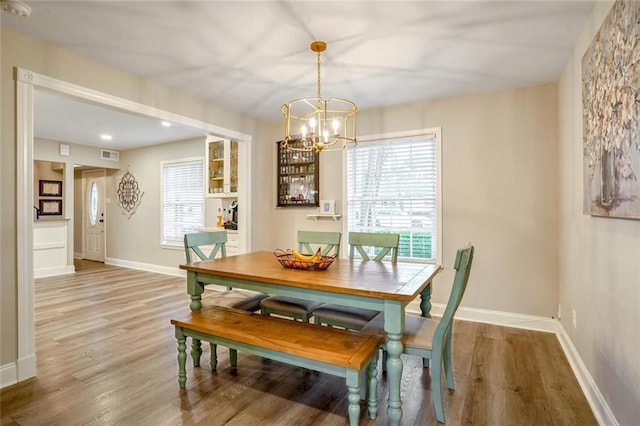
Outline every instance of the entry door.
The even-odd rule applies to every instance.
[[[94,171],[83,171],[83,258],[85,259],[104,262],[105,256],[105,201],[105,170],[98,170]]]

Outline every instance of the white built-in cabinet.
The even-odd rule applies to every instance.
[[[206,151],[207,159],[206,164],[207,174],[205,190],[207,197],[213,197],[224,198],[237,197],[238,193],[238,167],[239,149],[237,141],[208,136],[206,140]]]
[[[69,255],[69,249],[68,226],[69,220],[65,219],[40,219],[33,222],[33,258],[34,278],[72,273],[76,270],[73,265],[73,260]]]

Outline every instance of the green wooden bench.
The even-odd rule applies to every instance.
[[[358,425],[360,413],[360,387],[366,372],[368,388],[368,411],[370,419],[375,419],[377,415],[377,369],[378,349],[385,339],[383,335],[376,333],[365,333],[319,326],[280,318],[267,316],[225,307],[214,306],[203,310],[190,312],[180,319],[172,319],[178,344],[178,381],[181,388],[186,388],[186,338],[190,336],[194,340],[200,340],[278,361],[346,378],[349,405],[348,409],[350,426]],[[217,363],[217,355],[213,349],[210,361],[212,371],[216,371]],[[198,366],[200,361],[194,358],[194,366]]]

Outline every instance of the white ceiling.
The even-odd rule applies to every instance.
[[[36,90],[34,97],[34,132],[36,137],[116,150],[123,150],[200,137],[204,140],[207,132],[173,123],[168,127],[164,127],[161,120],[140,116],[86,103],[45,92]],[[104,140],[99,137],[103,134],[111,135],[112,140]]]
[[[400,104],[413,101],[508,89],[557,81],[576,39],[593,7],[594,1],[481,1],[299,1],[26,1],[32,7],[31,18],[19,18],[3,14],[2,26],[37,37],[98,61],[208,100],[221,106],[272,122],[280,121],[280,105],[292,99],[316,94],[316,57],[309,49],[310,42],[317,39],[327,41],[328,49],[322,56],[322,93],[324,97],[340,97],[354,101],[360,109]],[[78,120],[72,120],[69,127],[78,129]],[[59,110],[72,106],[68,101]]]

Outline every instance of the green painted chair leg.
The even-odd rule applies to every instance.
[[[453,373],[452,369],[451,354],[451,342],[449,336],[449,340],[445,343],[443,358],[447,387],[450,389],[455,389],[455,385]]]
[[[200,365],[200,359],[202,352],[201,341],[197,339],[192,339],[192,347],[191,354],[193,361],[193,366],[195,367],[199,367]]]
[[[210,363],[211,371],[213,372],[217,371],[217,345],[212,343],[210,343]]]
[[[443,402],[441,381],[442,369],[442,357],[441,353],[432,353],[431,372],[430,370],[431,378],[431,387],[434,409],[437,421],[441,423],[445,423],[445,416]]]
[[[236,366],[237,368],[237,350],[233,349],[229,349],[229,355],[230,365],[235,368]]]

